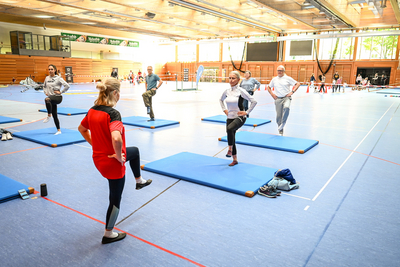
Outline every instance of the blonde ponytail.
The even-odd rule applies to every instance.
[[[113,78],[109,78],[103,83],[101,82],[97,83],[96,87],[99,91],[99,95],[97,99],[96,99],[94,103],[97,107],[101,105],[114,107],[116,104],[118,100],[116,99],[112,93],[114,91],[120,92],[120,83],[117,79]]]

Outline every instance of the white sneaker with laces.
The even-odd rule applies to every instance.
[[[6,141],[7,140],[6,133],[3,133],[2,136],[1,141]]]
[[[57,135],[58,135],[62,133],[61,131],[58,131],[54,134]]]
[[[43,121],[43,123],[47,123],[50,119],[50,116],[47,116]]]
[[[10,132],[7,132],[6,135],[7,140],[12,140],[13,138]]]

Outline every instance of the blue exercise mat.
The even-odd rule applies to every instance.
[[[255,127],[263,125],[271,122],[271,120],[263,119],[251,118],[247,118],[245,124],[243,125],[247,126],[251,126]],[[201,119],[204,121],[216,122],[221,123],[226,123],[227,117],[226,115],[215,115],[217,116],[213,116],[204,118]]]
[[[16,181],[12,179],[1,174],[0,175],[0,203],[13,199],[17,198],[20,196],[18,192],[18,190],[25,189],[28,194],[33,192],[33,187],[31,192],[29,192],[29,187],[26,185]]]
[[[68,107],[58,107],[57,110],[57,114],[66,115],[70,116],[73,115],[85,114],[89,111],[85,109],[72,108]],[[47,113],[47,109],[41,109],[38,111]]]
[[[0,116],[0,124],[7,123],[18,122],[22,121],[22,120],[10,117]]]
[[[241,144],[254,146],[273,149],[299,153],[303,154],[319,143],[319,141],[299,138],[289,137],[277,135],[264,134],[260,133],[250,132],[245,131],[241,131],[236,133],[235,140],[236,144]],[[218,140],[227,142],[227,136],[223,136],[223,137]]]
[[[151,129],[168,126],[178,124],[181,122],[168,120],[159,119],[155,119],[155,121],[147,121],[151,118],[145,117],[136,116],[132,116],[130,117],[126,117],[122,118],[122,120],[123,124],[136,126],[140,127],[151,128]]]
[[[377,91],[376,93],[381,94],[400,94],[400,88],[394,88],[392,89],[385,89]]]
[[[142,169],[153,172],[204,185],[230,192],[251,197],[257,192],[259,188],[267,183],[278,169],[274,169],[240,162],[233,167],[227,166],[232,160],[223,159],[186,152],[183,152],[178,154],[152,162],[146,164]]]
[[[51,128],[39,129],[20,132],[15,132],[12,134],[16,137],[24,139],[45,145],[52,146],[50,147],[55,147],[67,145],[86,141],[79,132],[75,130],[66,129],[62,128],[60,129],[63,134],[55,135],[57,129],[53,127]]]

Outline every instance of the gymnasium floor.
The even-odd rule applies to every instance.
[[[306,87],[301,87],[293,97],[289,119],[285,131],[286,136],[320,140],[319,145],[302,154],[238,145],[238,161],[279,169],[289,168],[301,187],[272,200],[257,194],[250,198],[165,176],[143,171],[143,178],[154,180],[150,187],[135,191],[135,183],[132,173],[128,171],[117,228],[128,233],[126,240],[108,245],[101,244],[108,198],[108,185],[92,164],[90,145],[85,143],[53,148],[16,138],[11,141],[0,142],[0,173],[39,190],[41,183],[47,183],[49,197],[25,200],[17,199],[0,204],[0,250],[1,266],[285,266],[400,266],[400,213],[398,208],[400,195],[397,191],[400,168],[400,99],[365,91],[352,91],[348,88],[346,93],[326,94],[306,93]],[[186,151],[224,159],[228,144],[217,140],[225,134],[225,124],[202,122],[201,118],[222,114],[218,99],[229,84],[201,83],[197,92],[175,92],[175,83],[169,82],[162,86],[153,100],[156,118],[181,121],[179,125],[152,130],[125,125],[127,146],[139,146],[143,164]],[[19,118],[24,122],[0,125],[13,132],[43,128],[54,127],[53,121],[41,123],[46,114],[37,111],[43,107],[44,93],[31,90],[21,94],[19,85],[0,89],[0,115]],[[262,90],[255,93],[258,104],[250,117],[272,119],[271,123],[258,127],[241,127],[242,131],[277,134],[273,101],[262,85]],[[123,82],[121,99],[117,106],[122,116],[147,116],[141,97],[145,85],[133,86]],[[96,96],[95,84],[79,84],[71,87],[60,106],[90,109]],[[84,115],[60,116],[61,127],[76,130]]]

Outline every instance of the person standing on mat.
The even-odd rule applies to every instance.
[[[117,233],[113,231],[119,212],[122,193],[124,188],[126,167],[124,163],[128,160],[136,181],[136,189],[138,190],[151,184],[152,179],[145,180],[141,177],[140,164],[140,155],[137,147],[126,147],[125,142],[125,130],[121,120],[121,116],[119,112],[113,108],[119,100],[120,94],[120,82],[114,78],[109,78],[103,83],[98,83],[96,87],[100,92],[94,106],[90,109],[78,128],[79,131],[85,139],[92,147],[94,164],[103,177],[108,178],[109,190],[109,204],[106,216],[106,226],[105,233],[102,239],[103,244],[115,242],[123,239],[127,235],[124,233]]]
[[[152,97],[156,94],[156,90],[161,86],[163,82],[159,77],[159,76],[153,73],[153,68],[150,66],[147,68],[148,74],[145,78],[146,90],[148,90],[144,93],[142,95],[144,103],[147,108],[147,112],[150,116],[150,120],[147,121],[154,121],[154,115],[152,105]]]
[[[65,93],[70,87],[68,83],[60,76],[56,75],[57,69],[55,65],[50,64],[48,67],[49,75],[45,79],[43,86],[43,90],[46,96],[45,101],[46,108],[48,113],[48,116],[42,122],[47,123],[53,115],[54,122],[56,126],[57,130],[56,135],[61,134],[60,125],[57,112],[57,105],[61,103],[63,98],[61,93]],[[64,87],[62,91],[61,90],[62,85]]]
[[[292,100],[291,96],[296,92],[300,85],[301,84],[285,74],[285,69],[283,65],[277,67],[278,76],[273,78],[267,88],[268,91],[275,101],[276,112],[277,114],[276,121],[278,125],[278,131],[280,135],[283,135],[284,128],[286,124],[287,119],[289,115],[290,109],[291,100]],[[275,93],[270,89],[274,87],[275,89]],[[289,87],[293,86],[292,91]]]
[[[254,78],[251,77],[251,73],[248,69],[244,74],[245,77],[246,78],[241,81],[239,86],[247,91],[249,95],[253,96],[255,91],[260,88],[261,85],[259,81],[258,81]],[[244,99],[243,98],[243,102],[244,110],[248,110],[248,100]],[[249,117],[249,115],[245,115],[248,117]]]
[[[245,90],[238,85],[240,78],[240,73],[237,71],[232,71],[229,76],[229,81],[231,88],[225,90],[222,95],[220,99],[220,104],[224,113],[227,115],[226,127],[228,143],[229,148],[226,157],[233,157],[233,162],[228,165],[230,166],[234,166],[238,163],[237,156],[237,152],[235,142],[235,135],[237,130],[242,127],[246,120],[246,116],[253,110],[257,103],[253,96],[252,96]],[[243,101],[245,99],[251,102],[250,108],[244,110]],[[224,100],[227,103],[225,108]]]

